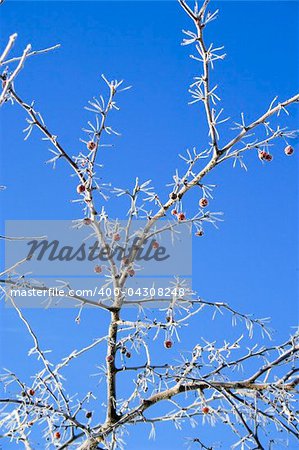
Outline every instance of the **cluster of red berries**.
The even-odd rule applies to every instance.
[[[207,204],[209,203],[207,198],[204,197],[199,200],[199,206],[202,208],[204,208],[209,205]]]
[[[57,440],[59,440],[61,436],[60,432],[58,431],[54,433],[54,438]]]
[[[210,411],[209,407],[207,406],[206,406],[202,408],[202,413],[204,414],[208,414]]]
[[[165,340],[164,344],[165,348],[169,349],[172,348],[173,344],[174,343],[170,340]]]
[[[260,150],[258,153],[259,158],[260,160],[264,160],[269,162],[272,161],[273,157],[272,155],[264,150]],[[290,145],[287,145],[284,150],[284,152],[287,156],[291,156],[294,152],[294,148]]]
[[[186,217],[184,213],[183,212],[179,213],[176,209],[173,209],[171,212],[172,215],[177,217],[178,221],[182,221],[186,220]]]

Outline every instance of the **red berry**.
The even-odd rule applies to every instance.
[[[131,358],[131,353],[130,352],[126,352],[126,356],[127,358]]]
[[[159,243],[157,241],[153,241],[152,246],[154,249],[160,248],[159,247]]]
[[[135,273],[134,269],[130,269],[129,271],[128,269],[128,273],[132,278],[135,274]]]
[[[171,212],[171,214],[175,216],[176,215],[178,214],[176,209],[173,209]]]
[[[265,159],[265,160],[269,162],[272,161],[273,157],[271,154],[267,153]]]
[[[88,412],[87,411],[85,415],[87,419],[91,418],[92,417],[92,413],[93,412],[89,411]]]
[[[92,222],[90,218],[84,218],[84,224],[86,225],[90,225]]]
[[[208,205],[208,199],[206,198],[201,198],[199,202],[200,207],[204,208],[205,207]]]
[[[106,361],[109,363],[111,363],[115,360],[114,359],[113,355],[109,355],[106,357]]]
[[[87,144],[87,146],[88,150],[92,151],[95,150],[96,146],[97,146],[95,142],[93,141],[89,141]]]
[[[61,435],[60,432],[57,431],[57,433],[56,431],[54,435],[55,439],[60,439]]]
[[[204,231],[202,230],[198,230],[195,234],[195,236],[199,236],[200,237],[204,235]]]
[[[179,221],[183,221],[186,220],[186,217],[184,213],[179,213],[177,216]]]
[[[97,265],[94,267],[94,272],[97,273],[101,273],[102,271],[102,270],[101,266]]]
[[[291,156],[294,152],[294,148],[290,145],[289,145],[285,147],[284,151],[287,156]]]
[[[210,411],[209,407],[206,406],[202,408],[203,415],[204,414],[208,414]]]
[[[119,233],[115,233],[113,236],[113,240],[115,241],[119,241],[121,238],[120,234]]]
[[[173,344],[171,340],[166,340],[164,343],[165,348],[170,349],[171,348]]]
[[[30,396],[34,396],[35,394],[35,393],[34,389],[29,389],[28,393]]]
[[[84,185],[82,184],[81,184],[77,186],[77,193],[81,194],[81,193],[85,192],[86,189]]]
[[[263,150],[260,150],[258,153],[259,159],[261,160],[265,160],[267,156],[267,152]]]

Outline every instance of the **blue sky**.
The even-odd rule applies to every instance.
[[[189,22],[175,1],[159,2],[7,2],[0,8],[1,46],[14,31],[19,34],[16,49],[20,52],[29,41],[35,49],[59,43],[62,48],[52,53],[30,59],[16,82],[16,90],[27,101],[34,99],[47,124],[74,155],[82,148],[78,138],[84,137],[81,129],[91,117],[83,108],[91,98],[106,89],[99,76],[102,72],[109,78],[122,78],[134,88],[118,96],[121,111],[113,116],[112,123],[123,135],[112,139],[115,148],[105,150],[102,157],[105,168],[102,174],[104,181],[110,181],[117,186],[132,186],[136,175],[142,180],[151,178],[157,191],[167,194],[165,187],[177,167],[183,167],[176,156],[187,148],[207,146],[203,113],[198,104],[189,107],[188,85],[198,73],[197,63],[189,58],[191,48],[180,46],[182,29],[189,29]],[[217,184],[212,210],[223,211],[225,220],[218,230],[207,226],[204,238],[193,242],[193,286],[203,298],[229,301],[232,306],[261,317],[271,316],[276,340],[284,340],[298,320],[297,296],[298,292],[297,191],[298,155],[288,158],[284,156],[282,143],[278,143],[273,151],[274,159],[271,164],[261,164],[254,153],[246,157],[248,172],[231,168],[231,162],[219,168],[208,178],[208,182]],[[224,62],[217,63],[213,75],[213,82],[217,83],[226,114],[238,121],[240,112],[244,110],[249,121],[263,112],[276,94],[282,100],[298,92],[298,66],[296,62],[298,51],[298,2],[251,2],[212,2],[213,9],[220,9],[219,19],[207,29],[207,39],[218,45],[224,45],[228,55]],[[43,163],[48,159],[47,144],[35,133],[24,143],[21,130],[25,127],[24,113],[16,106],[5,105],[1,111],[1,158],[0,183],[8,187],[0,194],[3,219],[72,219],[80,217],[80,207],[71,203],[76,185],[67,166],[61,162],[55,171]],[[27,310],[32,325],[42,334],[42,342],[46,348],[54,347],[54,357],[62,356],[74,347],[78,348],[100,333],[106,324],[101,315],[87,312],[80,327],[74,324],[75,310]],[[32,368],[26,358],[26,346],[29,342],[13,311],[4,309],[1,305],[0,363],[29,377]],[[182,433],[174,432],[170,426],[165,426],[165,432],[158,434],[156,442],[145,442],[143,432],[134,430],[129,449],[147,448],[182,449],[183,435],[190,436],[197,432],[187,426]],[[202,335],[221,340],[230,333],[226,327],[198,320],[190,326],[180,345],[183,350]],[[84,376],[74,380],[72,388],[83,389],[91,382],[88,376],[99,353],[84,362]],[[293,106],[290,118],[282,117],[282,123],[294,128],[299,127]],[[123,218],[124,212],[113,203],[109,214]],[[222,143],[233,133],[223,125]],[[220,440],[220,430],[213,430],[213,440]],[[193,196],[185,205],[192,209]],[[203,433],[209,439],[209,429],[205,427]],[[20,341],[25,344],[25,349],[20,351]]]

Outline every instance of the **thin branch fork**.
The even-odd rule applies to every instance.
[[[7,65],[14,62],[18,62],[17,66],[14,70],[8,77],[1,75],[2,84],[3,88],[2,92],[0,96],[0,106],[5,102],[8,92],[10,92],[13,83],[17,76],[24,66],[25,60],[29,57],[54,50],[61,45],[57,45],[41,50],[35,51],[31,51],[31,46],[32,45],[28,44],[20,57],[15,57],[8,59],[6,59],[14,44],[17,38],[17,33],[13,33],[10,37],[6,47],[0,57],[0,66]]]
[[[220,150],[220,155],[228,151],[244,137],[249,131],[266,122],[269,117],[281,111],[281,109],[286,107],[294,103],[299,102],[299,94],[297,94],[292,97],[280,103],[276,106],[270,109],[265,113],[257,119],[247,126],[234,138],[223,147]]]
[[[29,115],[33,122],[54,146],[59,152],[62,157],[66,159],[66,160],[73,169],[82,183],[84,184],[85,180],[81,173],[81,172],[78,166],[68,154],[57,140],[55,136],[51,134],[43,123],[39,119],[32,106],[25,103],[16,93],[12,88],[10,91],[12,97]]]
[[[205,108],[207,120],[209,128],[212,141],[212,147],[215,155],[217,155],[219,151],[218,148],[218,144],[217,133],[213,119],[210,101],[210,91],[209,80],[210,76],[209,61],[208,53],[203,37],[203,28],[202,19],[210,0],[206,0],[203,4],[201,9],[199,13],[195,14],[187,4],[184,0],[179,0],[180,4],[187,13],[192,19],[196,27],[197,33],[197,41],[199,45],[203,59],[203,77],[202,77],[204,89],[204,98],[203,100]]]
[[[86,427],[81,423],[73,416],[72,415],[70,416],[66,413],[59,409],[54,408],[53,405],[45,404],[39,401],[35,402],[34,402],[29,399],[30,400],[26,399],[19,400],[21,399],[6,397],[8,398],[1,398],[0,400],[0,404],[13,404],[21,406],[26,405],[26,406],[30,406],[34,408],[37,408],[40,412],[44,411],[48,411],[50,413],[54,413],[62,416],[65,420],[70,422],[78,428],[86,431]]]
[[[22,69],[24,65],[24,63],[31,49],[31,45],[29,44],[28,44],[24,51],[22,56],[20,59],[18,64],[16,68],[13,72],[8,78],[3,81],[4,86],[2,92],[0,96],[0,106],[2,105],[6,98],[7,93],[10,89],[12,83]]]
[[[21,320],[26,327],[33,341],[34,345],[34,351],[37,353],[50,377],[52,378],[63,401],[69,414],[70,414],[69,406],[68,401],[64,393],[56,374],[53,371],[51,367],[49,362],[45,356],[45,353],[41,350],[37,336],[31,327],[28,321],[24,316],[21,310],[17,305],[12,296],[5,291],[1,285],[0,287],[2,290],[9,298],[11,302],[13,307],[16,311]]]
[[[6,63],[7,65],[7,62],[5,62],[5,59],[9,53],[13,46],[17,38],[17,33],[13,33],[9,38],[9,40],[6,47],[3,52],[0,58],[0,65],[4,65]]]
[[[34,56],[49,52],[57,49],[61,47],[60,43],[55,45],[44,49],[32,51],[27,54],[26,59],[32,56]],[[1,61],[1,57],[0,60],[0,65],[6,65],[19,61],[23,57],[12,57],[12,58],[5,60],[4,59],[2,63]]]
[[[106,422],[106,424],[100,428],[99,432],[95,434],[93,438],[84,442],[79,448],[81,450],[91,449],[96,448],[97,443],[102,442],[103,436],[110,434],[114,430],[127,423],[134,422],[134,419],[142,415],[145,411],[158,402],[168,400],[177,395],[191,391],[197,390],[202,391],[209,389],[214,389],[223,393],[224,392],[234,390],[241,391],[242,389],[247,390],[251,390],[259,392],[266,391],[273,387],[279,388],[279,385],[268,383],[249,383],[241,381],[230,382],[210,381],[201,380],[185,384],[177,383],[174,387],[153,395],[147,399],[143,399],[142,404],[123,416],[116,422]],[[280,385],[286,391],[294,391],[294,384]],[[62,446],[61,449],[66,448]]]

